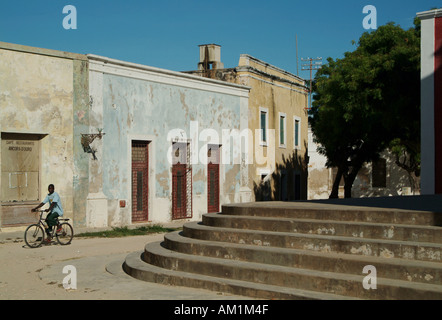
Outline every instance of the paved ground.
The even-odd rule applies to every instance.
[[[14,232],[0,232],[0,300],[44,300],[48,299],[57,300],[139,300],[239,300],[248,298],[195,289],[168,286],[145,282],[132,278],[122,271],[121,266],[127,254],[143,250],[146,243],[163,240],[164,234],[107,239],[103,238],[74,238],[72,245],[62,246],[55,244],[45,246],[35,249],[28,248],[23,240],[23,232],[18,230]],[[77,290],[66,290],[63,286],[63,279],[72,273],[63,273],[63,268],[69,265],[75,266],[77,273]]]

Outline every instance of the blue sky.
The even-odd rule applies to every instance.
[[[2,0],[0,6],[0,41],[85,54],[91,53],[127,61],[178,71],[193,70],[197,68],[200,44],[215,43],[222,46],[222,60],[227,68],[238,64],[240,54],[246,53],[293,73],[297,74],[296,53],[296,34],[298,38],[298,58],[312,57],[339,58],[346,51],[354,50],[351,40],[358,40],[364,30],[362,23],[365,16],[362,11],[367,4],[377,7],[377,26],[393,21],[405,28],[412,27],[416,12],[426,11],[433,7],[440,7],[440,0],[339,0],[335,1],[259,0],[228,0],[224,1],[202,0],[131,0],[117,1],[95,0]],[[66,15],[62,13],[65,5],[73,5],[77,10],[77,30],[64,30],[62,23]],[[299,75],[308,79],[308,72],[302,71],[299,62]]]

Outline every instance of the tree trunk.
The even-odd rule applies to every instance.
[[[409,180],[412,190],[412,194],[420,194],[420,172],[419,163],[413,160],[412,156],[408,152],[404,152],[401,154],[395,153],[396,158],[395,163],[397,165],[408,173]]]
[[[338,167],[337,173],[333,184],[332,191],[329,197],[331,199],[335,199],[339,198],[339,185],[343,175],[344,170],[340,167]]]
[[[352,198],[352,185],[350,185],[346,183],[345,182],[344,189],[344,198]]]
[[[420,176],[417,176],[415,172],[413,171],[409,172],[408,171],[409,176],[409,180],[412,187],[412,193],[413,195],[420,194]]]
[[[344,188],[344,197],[347,198],[352,198],[352,187],[355,180],[359,171],[362,166],[363,165],[357,165],[352,167],[352,168],[349,174],[348,175],[344,175],[344,183],[345,181]]]

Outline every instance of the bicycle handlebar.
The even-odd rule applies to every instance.
[[[35,213],[36,216],[39,216],[40,221],[43,217],[43,214],[47,211],[43,210],[36,210],[34,211],[30,210],[34,213]]]

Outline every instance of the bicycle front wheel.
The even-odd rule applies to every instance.
[[[61,232],[57,232],[56,235],[57,240],[60,245],[66,245],[70,244],[73,238],[74,234],[72,226],[69,223],[65,222],[60,224],[62,229]]]
[[[45,236],[43,228],[38,224],[32,224],[25,230],[24,239],[27,245],[32,248],[36,248],[40,246],[41,246]]]

